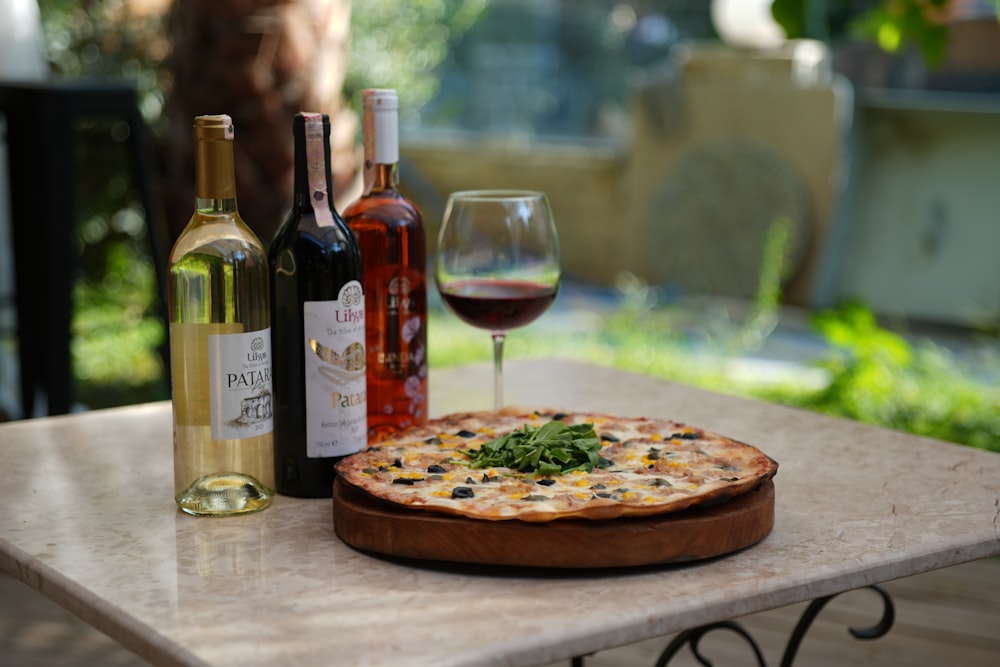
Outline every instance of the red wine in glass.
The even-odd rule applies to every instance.
[[[531,323],[551,306],[556,297],[560,283],[559,242],[550,205],[544,193],[535,191],[478,190],[451,193],[448,199],[439,233],[435,260],[435,279],[443,300],[452,312],[466,323],[489,331],[494,344],[494,407],[499,410],[503,404],[503,347],[507,331]]]
[[[510,279],[470,279],[451,282],[439,287],[442,298],[454,313],[467,324],[479,328],[497,331],[505,331],[527,325],[536,319],[548,309],[556,297],[558,288],[550,284]]]

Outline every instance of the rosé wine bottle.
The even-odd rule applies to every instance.
[[[368,89],[363,91],[364,189],[362,196],[344,211],[345,222],[357,237],[363,259],[367,322],[368,424],[369,435],[426,423],[428,410],[427,379],[427,262],[426,237],[421,211],[398,191],[398,102],[395,90]]]

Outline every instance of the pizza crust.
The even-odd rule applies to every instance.
[[[499,411],[455,413],[400,432],[382,435],[370,442],[368,448],[337,463],[338,478],[381,500],[400,506],[484,520],[517,520],[535,522],[570,519],[602,520],[662,514],[721,502],[753,490],[777,473],[778,463],[753,446],[672,420],[596,413],[510,407]],[[567,424],[592,423],[602,445],[600,455],[611,462],[608,467],[544,477],[503,468],[474,469],[464,452],[528,424],[539,427],[555,418]]]

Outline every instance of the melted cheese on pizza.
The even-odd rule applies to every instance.
[[[665,513],[727,499],[756,488],[776,473],[777,464],[756,448],[716,434],[664,419],[615,417],[611,415],[508,409],[498,412],[455,414],[391,436],[338,463],[338,477],[381,499],[412,508],[425,509],[482,519],[540,521],[567,518],[605,519]],[[568,424],[592,423],[601,443],[600,456],[611,462],[605,467],[544,476],[498,467],[474,469],[467,452],[526,424],[540,425],[552,419]]]

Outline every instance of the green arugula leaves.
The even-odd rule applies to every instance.
[[[528,424],[501,437],[485,443],[477,450],[469,450],[465,452],[472,459],[472,468],[505,467],[522,472],[530,472],[542,476],[557,475],[576,470],[592,471],[594,467],[607,467],[611,463],[599,455],[601,444],[591,423],[568,425],[560,421],[551,421],[537,428]]]

